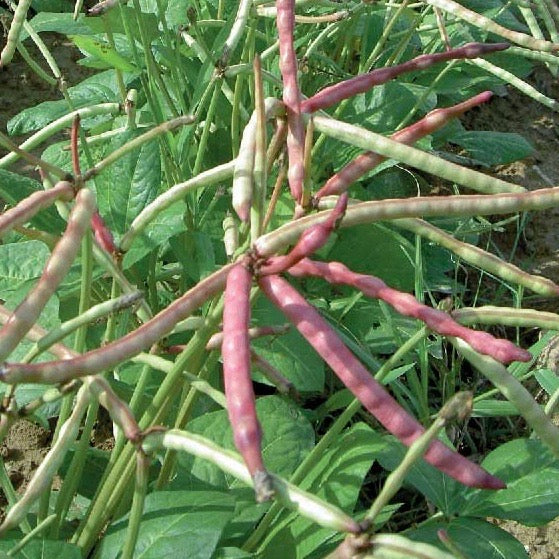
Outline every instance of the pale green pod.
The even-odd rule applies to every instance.
[[[24,493],[21,498],[14,506],[10,508],[0,528],[0,535],[15,527],[22,521],[32,505],[40,496],[43,492],[49,489],[52,480],[62,463],[66,453],[77,437],[82,417],[89,402],[89,395],[87,390],[84,386],[78,394],[72,413],[60,430],[59,436],[35,472]]]
[[[491,63],[483,59],[479,58],[467,62],[483,69],[509,84],[536,101],[553,110],[559,112],[559,103],[558,101],[543,94],[534,87],[516,76],[512,73]],[[559,63],[559,57],[556,62]]]
[[[146,227],[158,215],[173,204],[182,200],[187,193],[202,187],[213,185],[221,181],[225,181],[233,176],[236,160],[233,160],[200,173],[184,182],[175,185],[163,193],[145,207],[132,222],[128,230],[121,239],[119,248],[123,251],[127,251],[130,247],[135,239]]]
[[[473,245],[457,240],[448,233],[423,220],[409,218],[393,220],[392,223],[397,226],[413,232],[446,248],[459,256],[465,261],[507,281],[523,286],[539,294],[550,297],[559,296],[559,286],[550,280],[541,276],[530,274],[486,251]]]
[[[240,0],[238,8],[233,25],[229,34],[224,44],[220,61],[222,67],[226,66],[231,56],[239,42],[246,28],[248,18],[252,4],[252,0]]]
[[[0,54],[0,69],[1,69],[10,63],[12,59],[16,49],[22,27],[27,15],[27,12],[31,4],[31,0],[19,0],[18,4],[13,17],[8,34],[5,45]]]
[[[436,547],[428,544],[408,539],[403,536],[394,534],[378,534],[371,538],[372,547],[370,551],[362,555],[362,559],[455,559],[453,555],[443,551]]]
[[[450,13],[477,27],[496,34],[524,47],[547,52],[559,51],[559,44],[553,43],[548,41],[535,39],[529,35],[508,29],[498,24],[492,20],[484,16],[466,8],[453,0],[425,0],[425,3]]]
[[[95,196],[89,189],[82,189],[77,195],[75,205],[70,215],[66,230],[51,255],[40,278],[34,287],[17,307],[8,321],[0,330],[0,360],[4,360],[13,350],[37,320],[43,308],[56,289],[68,272],[80,247],[80,241],[87,230],[93,213],[96,209]]]
[[[512,213],[529,210],[542,210],[559,205],[559,188],[552,187],[528,192],[487,195],[464,195],[432,197],[422,197],[403,199],[393,199],[365,202],[349,205],[340,224],[341,227],[350,227],[356,225],[407,217],[414,217],[494,215]],[[255,248],[261,256],[272,256],[295,243],[302,233],[311,226],[324,220],[326,215],[323,211],[317,214],[309,215],[284,225],[272,232],[262,236],[255,242]],[[332,201],[324,199],[330,206]]]
[[[24,150],[31,150],[44,142],[58,132],[71,126],[77,115],[82,121],[88,118],[101,115],[115,115],[119,113],[122,107],[117,103],[105,103],[76,110],[52,122],[25,140],[19,147]],[[5,168],[19,159],[22,155],[12,152],[0,158],[0,168]]]
[[[428,153],[367,130],[361,127],[323,116],[316,115],[313,120],[316,130],[336,139],[365,150],[375,152],[385,157],[394,159],[421,170],[477,191],[485,193],[524,192],[525,188],[490,176],[468,168],[460,166]]]
[[[451,312],[452,317],[458,322],[463,325],[486,324],[491,324],[515,327],[540,328],[546,330],[559,330],[559,315],[555,313],[530,309],[520,309],[507,307],[487,306],[481,306],[476,308],[464,307]]]
[[[238,243],[239,233],[237,223],[231,215],[227,215],[223,221],[224,238],[223,239],[226,255],[230,261],[233,257],[233,256],[238,248]]]
[[[493,384],[518,411],[533,430],[550,449],[555,456],[559,458],[559,429],[544,412],[544,411],[517,378],[510,373],[507,368],[490,357],[481,355],[473,350],[468,344],[457,338],[447,337],[456,349],[482,374]]]
[[[251,486],[253,482],[250,473],[236,453],[221,448],[211,441],[200,436],[173,429],[165,432],[153,432],[146,435],[142,443],[143,450],[148,453],[164,448],[186,452],[200,458],[210,461],[225,472]],[[270,473],[272,478],[277,499],[285,506],[312,520],[323,527],[345,532],[358,532],[360,528],[356,522],[339,508],[329,504],[282,479]]]

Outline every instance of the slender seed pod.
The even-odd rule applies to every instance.
[[[460,166],[428,153],[367,130],[361,127],[326,117],[317,115],[313,119],[316,130],[340,141],[368,150],[376,152],[383,156],[392,158],[428,173],[441,177],[474,190],[488,194],[510,192],[526,192],[525,188],[484,174],[469,168]]]
[[[531,354],[527,351],[516,346],[508,340],[495,338],[489,333],[472,330],[461,325],[454,321],[449,314],[421,303],[413,296],[389,287],[381,279],[371,276],[355,273],[339,262],[318,262],[305,259],[289,270],[290,274],[298,276],[311,275],[321,277],[330,283],[350,285],[369,297],[381,299],[391,305],[400,314],[421,320],[432,330],[442,335],[458,337],[464,340],[481,354],[488,355],[503,363],[509,363],[513,361],[531,361]]]
[[[301,112],[310,113],[327,108],[343,100],[365,92],[374,86],[385,83],[404,73],[427,68],[434,64],[449,60],[477,58],[490,53],[505,50],[509,45],[505,43],[486,44],[480,43],[469,43],[461,47],[438,53],[422,55],[395,66],[377,69],[333,85],[323,89],[308,99],[301,102]]]
[[[465,342],[457,338],[450,338],[451,344],[483,375],[507,398],[524,418],[528,424],[553,453],[559,459],[559,429],[547,415],[544,410],[515,376],[510,373],[504,366],[487,356],[479,355]]]
[[[492,20],[480,14],[466,8],[453,0],[425,0],[425,3],[438,8],[442,10],[453,14],[459,18],[477,27],[488,31],[527,48],[548,52],[559,51],[559,45],[548,41],[536,39],[532,36],[505,28]]]
[[[18,525],[24,518],[32,504],[37,500],[44,491],[48,489],[53,478],[64,459],[65,455],[77,436],[82,416],[85,412],[89,400],[87,390],[84,386],[78,394],[72,413],[63,425],[57,439],[38,467],[21,498],[8,512],[4,521],[0,526],[0,535]]]
[[[5,45],[0,54],[0,70],[9,64],[12,59],[16,49],[22,27],[27,15],[27,12],[31,4],[31,0],[19,0],[19,1],[12,20]]]
[[[405,199],[393,199],[365,202],[349,205],[339,227],[346,227],[379,221],[408,217],[460,216],[493,215],[512,213],[520,211],[548,209],[559,205],[559,187],[553,187],[528,192],[495,194],[490,196],[484,195],[464,195],[432,197],[420,197]],[[260,256],[272,256],[295,242],[306,229],[324,219],[322,212],[298,219],[278,228],[274,231],[260,237],[255,243],[255,248]]]
[[[242,456],[253,479],[257,502],[262,502],[271,498],[274,493],[270,478],[264,466],[261,451],[261,430],[256,413],[255,400],[250,373],[251,369],[250,342],[248,332],[250,317],[250,293],[252,281],[251,272],[242,264],[235,264],[227,276],[223,317],[223,340],[222,344],[223,372],[227,408],[236,447]]]
[[[229,214],[224,218],[222,225],[224,233],[223,241],[226,255],[230,261],[233,257],[238,248],[239,240],[239,234],[238,227],[237,223],[233,217]]]
[[[289,163],[288,180],[292,196],[296,202],[300,203],[303,191],[304,167],[305,125],[301,117],[301,96],[297,77],[298,65],[293,41],[295,0],[276,0],[278,37],[280,54],[279,59],[279,65],[283,83],[283,99],[287,114],[288,129],[287,138],[287,148]]]
[[[254,483],[251,475],[236,453],[225,450],[211,441],[200,436],[175,429],[164,432],[153,431],[146,434],[142,443],[142,449],[148,453],[163,448],[186,452],[200,458],[207,460],[234,477],[250,485]],[[276,493],[276,498],[285,506],[312,520],[318,524],[336,531],[347,532],[359,532],[360,528],[359,524],[337,507],[328,503],[313,495],[306,492],[277,476],[270,474]]]
[[[38,282],[16,309],[10,319],[0,330],[0,360],[4,360],[13,350],[36,321],[45,305],[67,273],[80,247],[80,241],[87,230],[91,216],[95,208],[95,195],[87,189],[81,189],[76,198],[76,203],[70,215],[67,227],[65,232],[53,251]]]
[[[465,307],[452,311],[451,316],[458,322],[463,325],[468,326],[474,324],[486,324],[519,327],[534,327],[546,330],[559,330],[559,315],[555,313],[535,310],[504,307],[488,306],[482,306],[474,308]]]
[[[7,383],[38,382],[54,384],[104,371],[147,349],[160,339],[170,333],[176,324],[187,317],[196,310],[207,300],[223,290],[226,277],[232,265],[222,267],[222,268],[199,283],[157,315],[129,334],[107,345],[69,359],[32,364],[15,364],[4,363],[0,368],[0,380]]]
[[[267,276],[259,279],[259,284],[266,295],[287,317],[368,411],[376,417],[383,426],[405,444],[409,446],[425,432],[424,428],[396,402],[372,376],[341,340],[329,324],[289,283],[278,276]],[[437,440],[432,442],[424,457],[432,465],[465,485],[490,489],[499,489],[505,487],[502,482],[442,443]]]
[[[6,211],[0,215],[0,235],[4,235],[15,227],[28,221],[37,213],[42,209],[48,207],[58,200],[69,201],[73,198],[74,192],[72,184],[66,181],[59,181],[53,188],[48,190],[35,192],[20,202],[14,207]]]
[[[465,261],[507,281],[523,286],[541,295],[549,297],[559,297],[559,286],[547,278],[525,272],[516,266],[501,259],[493,254],[478,247],[458,240],[448,233],[421,219],[408,218],[391,221],[396,226],[413,232],[423,237],[433,241],[458,255]]]
[[[245,30],[250,11],[252,0],[240,0],[238,9],[229,35],[225,41],[222,51],[222,55],[220,59],[220,63],[221,67],[226,67],[230,58]]]
[[[277,274],[292,267],[298,262],[315,252],[325,245],[334,229],[343,216],[347,207],[348,195],[345,193],[340,196],[334,209],[325,221],[311,227],[304,231],[296,245],[287,255],[274,258],[272,262],[261,267],[259,274],[264,275]]]
[[[91,226],[96,240],[100,247],[112,255],[118,253],[118,249],[116,247],[112,233],[107,226],[105,222],[97,210],[93,214],[91,220]]]
[[[489,91],[485,91],[459,104],[446,108],[441,108],[433,110],[417,122],[393,134],[391,139],[411,146],[420,139],[438,130],[444,126],[451,120],[461,115],[466,111],[487,101],[494,95]],[[372,151],[368,151],[360,155],[331,177],[315,195],[315,200],[324,196],[340,194],[348,189],[351,184],[385,160],[386,158]]]

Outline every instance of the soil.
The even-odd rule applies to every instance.
[[[559,114],[528,98],[511,88],[506,96],[494,98],[490,103],[468,114],[463,120],[467,129],[490,130],[521,133],[536,149],[533,158],[490,170],[492,174],[531,189],[559,185],[559,168],[556,157],[559,152]],[[523,268],[559,281],[559,213],[559,208],[533,214],[514,255],[517,264]],[[48,450],[51,440],[51,432],[31,422],[23,420],[13,424],[8,436],[0,447],[0,454],[3,458],[10,478],[17,492],[24,490],[32,474]],[[4,131],[8,120],[23,109],[43,101],[60,98],[60,93],[30,72],[24,62],[17,57],[4,72],[0,72],[0,129]],[[559,519],[544,527],[528,528],[513,522],[497,522],[500,526],[510,532],[523,543],[532,559],[552,559],[559,556]],[[56,59],[64,69],[69,85],[76,83],[85,77],[89,71],[74,64],[78,54],[53,35],[47,39]],[[536,72],[532,78],[539,90],[553,98],[559,99],[559,85],[544,68]],[[113,440],[109,421],[106,417],[100,424],[91,443],[103,449],[110,449]],[[499,236],[498,243],[507,254],[513,242],[514,231]],[[22,162],[17,171],[35,172]],[[6,501],[0,493],[0,511],[5,508]],[[35,60],[41,58],[34,53]]]

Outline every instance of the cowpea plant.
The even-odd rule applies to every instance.
[[[56,421],[51,448],[23,492],[17,495],[0,458],[0,482],[9,505],[0,527],[0,553],[8,556],[157,557],[188,551],[188,557],[431,557],[528,557],[520,543],[484,518],[493,516],[541,526],[559,514],[559,501],[552,488],[559,475],[559,430],[550,419],[559,389],[552,371],[532,364],[550,336],[529,349],[471,326],[481,324],[558,329],[558,315],[522,307],[524,288],[542,297],[558,297],[559,287],[549,279],[531,274],[470,243],[460,230],[480,227],[474,217],[547,209],[559,205],[556,187],[530,190],[473,169],[528,156],[532,148],[518,135],[469,136],[455,118],[485,102],[504,81],[555,111],[558,104],[523,80],[535,60],[557,69],[557,10],[547,1],[512,4],[496,1],[479,14],[456,2],[357,2],[301,1],[115,2],[106,0],[84,14],[78,1],[73,14],[43,11],[26,22],[29,1],[4,12],[9,29],[0,64],[7,67],[16,49],[40,77],[59,86],[63,99],[29,108],[8,122],[9,135],[31,134],[19,145],[2,133],[0,141],[9,152],[0,159],[0,193],[10,207],[0,217],[3,278],[18,268],[17,280],[3,281],[0,323],[1,438],[18,418]],[[445,428],[471,414],[522,416],[533,438],[515,438],[489,452],[481,464],[455,450]],[[511,305],[456,309],[444,299],[438,307],[425,296],[461,288],[444,273],[452,269],[450,254],[488,273],[515,294]],[[63,33],[84,53],[83,64],[103,70],[71,88],[40,36],[48,30]],[[115,428],[111,452],[89,448],[101,405]],[[431,504],[413,528],[397,510],[412,487]],[[415,169],[451,182],[457,190],[451,196],[423,196],[428,180]],[[8,169],[21,157],[39,169],[42,184]],[[544,409],[521,382],[534,376],[551,398]],[[474,152],[455,163],[442,150],[448,140]],[[33,40],[52,72],[48,76],[24,46]],[[366,475],[375,461],[390,475]],[[71,128],[70,141],[55,142],[53,135]],[[260,373],[256,398],[250,369]],[[450,252],[427,247],[422,237]],[[459,186],[478,193],[459,195]],[[472,450],[477,443],[465,428]]]

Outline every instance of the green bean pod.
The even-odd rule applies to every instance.
[[[5,45],[0,54],[0,70],[9,64],[12,59],[16,49],[22,27],[27,15],[27,12],[31,4],[31,0],[19,0],[18,4],[13,17],[8,34]]]

